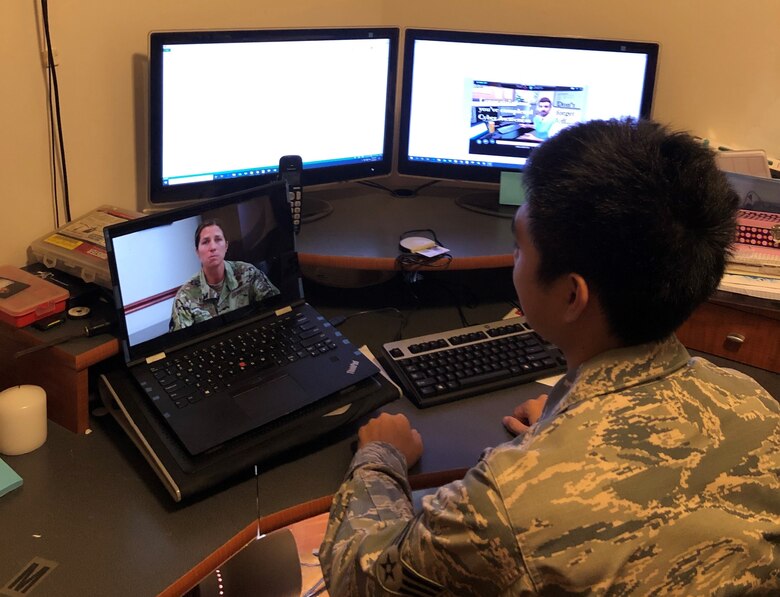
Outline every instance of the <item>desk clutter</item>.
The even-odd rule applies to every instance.
[[[20,269],[12,266],[0,266],[0,320],[14,327],[24,327],[51,315],[64,311],[69,294],[67,290]]]
[[[739,196],[741,208],[737,215],[737,227],[733,249],[726,266],[726,273],[720,285],[720,290],[732,293],[776,301],[780,301],[780,180],[764,178],[736,173],[728,173],[727,178]]]
[[[106,288],[111,288],[111,281],[103,233],[103,229],[107,226],[144,216],[141,213],[108,205],[103,205],[67,223],[54,231],[33,241],[28,250],[28,257],[31,262],[39,261],[49,268],[54,268],[80,278],[89,283],[93,282]]]

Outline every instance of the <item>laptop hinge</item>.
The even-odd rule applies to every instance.
[[[292,306],[287,306],[279,309],[275,311],[275,315],[278,317],[286,314],[292,312],[293,309]]]
[[[161,352],[147,357],[146,356],[145,363],[150,364],[159,360],[166,358],[166,356],[165,352]]]

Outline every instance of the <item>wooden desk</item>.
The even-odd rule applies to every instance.
[[[112,419],[90,417],[91,434],[75,434],[50,421],[48,442],[32,453],[3,459],[25,479],[23,486],[0,498],[3,540],[0,544],[0,586],[5,586],[36,557],[58,564],[35,588],[34,595],[109,595],[113,597],[155,595],[167,589],[216,552],[248,528],[256,529],[256,483],[251,469],[194,500],[175,504],[137,449]],[[510,439],[500,420],[519,403],[548,389],[535,383],[421,410],[403,398],[386,405],[382,410],[405,413],[425,439],[425,452],[412,474],[433,475],[475,464],[484,448]],[[301,504],[318,504],[322,512],[338,488],[353,454],[356,426],[293,453],[274,466],[262,467],[259,474],[259,514],[263,524],[279,526],[282,515]],[[398,319],[379,313],[348,319],[340,329],[356,343],[369,345],[372,350],[398,332]],[[457,309],[446,306],[410,310],[406,331],[408,337],[458,326]],[[496,320],[509,308],[506,302],[497,301],[463,309],[471,322]],[[742,365],[738,366],[769,390],[776,397],[780,397],[780,375]],[[330,305],[314,302],[327,318],[345,314],[344,303]],[[716,364],[735,366],[732,362],[714,357]],[[304,513],[303,518],[319,513],[315,510]],[[439,484],[428,476],[430,485]]]
[[[453,258],[447,269],[454,270],[512,267],[513,238],[510,219],[486,215],[467,210],[455,204],[456,197],[473,191],[449,187],[431,187],[423,190],[418,197],[397,198],[379,191],[353,185],[346,185],[342,188],[318,191],[314,197],[329,201],[334,211],[322,219],[303,224],[298,239],[299,258],[303,269],[315,280],[317,268],[335,268],[345,270],[392,271],[398,269],[395,260],[399,253],[399,237],[403,232],[419,229],[433,229],[441,244],[450,250]]]
[[[193,590],[206,577],[260,534],[266,534],[284,528],[290,529],[298,549],[298,557],[301,563],[302,588],[304,593],[323,576],[318,559],[312,552],[319,547],[326,529],[332,496],[326,496],[321,498],[277,512],[258,521],[253,521],[233,537],[160,593],[157,597],[177,597]],[[438,473],[411,475],[409,481],[414,493],[413,497],[419,500],[418,490],[428,490],[462,478],[467,472],[467,467]],[[323,591],[322,596],[328,596],[327,591]]]
[[[13,355],[18,351],[58,338],[80,333],[85,324],[69,321],[62,325],[46,332],[41,332],[29,327],[15,328],[0,322],[0,388],[23,384],[40,385],[47,393],[47,418],[75,433],[85,433],[89,428],[89,414],[88,409],[90,368],[118,353],[118,343],[115,337],[105,334],[89,338],[79,338],[17,358]]]
[[[691,348],[778,373],[780,373],[780,307],[776,301],[768,301],[719,292],[711,299],[699,307],[689,319],[677,330],[677,336],[686,347]]]

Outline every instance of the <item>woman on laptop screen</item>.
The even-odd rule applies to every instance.
[[[273,285],[266,275],[253,265],[242,261],[230,261],[225,259],[229,243],[225,237],[222,224],[217,219],[209,219],[200,223],[195,232],[195,244],[196,252],[201,263],[201,269],[178,290],[173,303],[170,327],[171,331],[178,330],[209,319],[213,317],[279,294],[279,290]]]

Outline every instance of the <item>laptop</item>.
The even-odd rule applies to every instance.
[[[278,182],[107,227],[104,231],[118,323],[121,352],[133,379],[191,456],[201,454],[245,433],[270,426],[335,393],[346,391],[379,370],[317,311],[305,302],[286,183]]]

